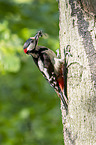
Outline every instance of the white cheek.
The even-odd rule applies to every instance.
[[[50,79],[49,76],[48,71],[47,73],[47,68],[44,68],[42,61],[39,59],[38,61],[38,65],[41,72],[43,72],[48,80]]]
[[[32,43],[28,46],[27,50],[31,50],[34,49],[35,46],[34,43]]]

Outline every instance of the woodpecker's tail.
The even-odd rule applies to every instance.
[[[66,111],[66,114],[68,114],[68,100],[65,95],[61,92],[59,94],[57,91],[57,93],[63,104]]]

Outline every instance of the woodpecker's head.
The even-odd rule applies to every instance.
[[[37,40],[36,42],[35,37],[30,37],[25,43],[23,47],[25,53],[27,53],[27,54],[35,48],[37,44]]]
[[[34,49],[35,49],[38,43],[39,36],[40,37],[42,37],[42,31],[38,31],[35,36],[36,37],[30,37],[25,43],[23,47],[24,51],[27,55],[29,53]]]

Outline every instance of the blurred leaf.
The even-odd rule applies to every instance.
[[[58,10],[58,4],[56,1],[48,0],[10,0],[8,1],[4,0],[0,0],[0,145],[50,145],[59,145],[63,144],[63,139],[61,118],[61,114],[59,109],[60,107],[60,101],[57,97],[54,91],[43,77],[36,66],[31,57],[26,55],[23,51],[23,46],[25,41],[30,37],[34,36],[38,30],[43,30],[43,32],[47,34],[46,37],[42,37],[39,41],[39,45],[42,45],[54,50],[55,52],[59,47],[59,40],[58,33],[59,29],[58,20],[59,15]]]
[[[3,58],[1,58],[1,63],[4,67],[4,70],[10,72],[18,72],[20,69],[20,59],[17,57],[13,55],[9,55],[7,56],[3,56]]]

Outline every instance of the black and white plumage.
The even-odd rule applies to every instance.
[[[24,52],[29,55],[31,55],[35,63],[38,67],[41,72],[46,79],[55,90],[58,94],[58,95],[61,99],[67,111],[68,106],[67,101],[68,101],[65,95],[64,94],[64,80],[62,72],[63,63],[61,59],[58,58],[54,52],[50,49],[43,46],[37,46],[39,37],[43,36],[41,31],[37,31],[39,32],[34,36],[36,37],[30,37],[25,43],[23,49],[24,47]]]

